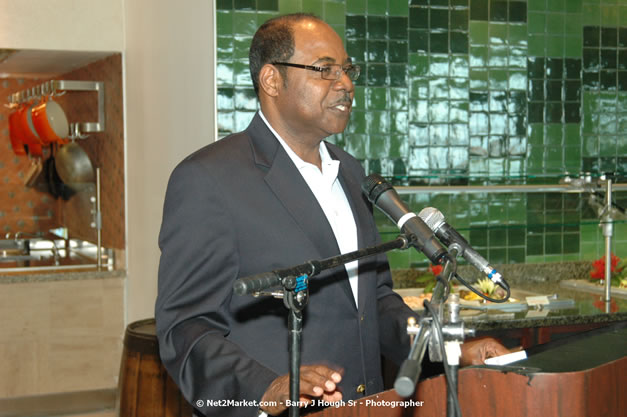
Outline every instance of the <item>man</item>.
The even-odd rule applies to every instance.
[[[353,79],[360,74],[347,55],[340,37],[326,24],[313,16],[297,14],[273,19],[261,26],[253,39],[250,52],[250,68],[261,109],[246,130],[213,143],[190,155],[173,172],[168,187],[159,242],[162,250],[156,318],[162,361],[187,399],[203,414],[225,416],[256,416],[259,410],[275,416],[286,409],[285,402],[289,397],[286,310],[279,299],[234,296],[231,286],[237,278],[324,258],[378,244],[378,234],[369,205],[359,189],[365,174],[357,161],[336,146],[323,142],[324,138],[343,131],[348,123],[354,92]],[[320,273],[310,281],[310,301],[304,313],[302,344],[301,397],[304,401],[316,398],[332,401],[360,398],[382,390],[381,354],[400,364],[410,349],[405,329],[407,317],[413,313],[392,290],[392,282],[385,254]],[[207,407],[207,400],[265,401],[276,406],[232,408]],[[472,346],[481,353],[475,357],[507,353],[499,344]]]

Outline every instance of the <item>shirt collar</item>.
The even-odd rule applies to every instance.
[[[269,123],[260,109],[259,114],[261,118],[280,143],[296,166],[300,170],[313,165],[302,160],[290,147]],[[324,172],[326,167],[333,168],[337,176],[337,170],[339,167],[339,161],[332,158],[328,150],[324,141],[320,141],[319,150],[323,171]]]

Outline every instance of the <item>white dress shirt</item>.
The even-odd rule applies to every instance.
[[[332,229],[339,248],[342,254],[358,250],[356,225],[350,205],[338,177],[340,161],[332,159],[324,142],[320,143],[319,150],[322,163],[321,170],[316,166],[302,160],[270,125],[261,111],[259,113],[262,119],[281,144],[297,168],[316,198],[326,217]],[[358,261],[353,261],[345,264],[356,306],[358,303]]]

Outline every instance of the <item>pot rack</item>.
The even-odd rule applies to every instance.
[[[45,96],[63,95],[68,91],[95,91],[98,95],[98,122],[70,123],[70,138],[75,139],[84,139],[88,137],[87,133],[96,133],[104,131],[105,122],[104,99],[104,82],[68,80],[49,80],[39,85],[12,94],[8,97],[9,107],[13,107],[34,99],[39,99]]]

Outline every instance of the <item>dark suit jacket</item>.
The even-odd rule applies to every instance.
[[[285,151],[257,114],[247,129],[202,148],[182,161],[173,172],[168,185],[159,242],[161,251],[156,319],[161,359],[189,402],[212,399],[259,400],[273,379],[288,372],[287,310],[280,299],[233,295],[232,284],[237,278],[337,255],[339,250],[331,228],[315,197]],[[398,363],[407,355],[409,345],[405,330],[407,317],[411,312],[391,289],[392,283],[386,256],[382,255],[359,261],[358,302],[356,307],[344,267],[326,271],[310,280],[310,301],[304,313],[302,344],[302,364],[326,363],[342,367],[345,371],[340,385],[345,401],[383,390],[380,360],[381,353]],[[358,161],[337,147],[327,144],[332,157],[340,160],[339,178],[352,208],[357,227],[359,248],[376,245],[379,240],[370,205],[359,190],[365,174]],[[207,415],[232,416],[256,416],[256,409],[204,408],[200,410]],[[367,390],[362,394],[355,391],[363,383]]]

